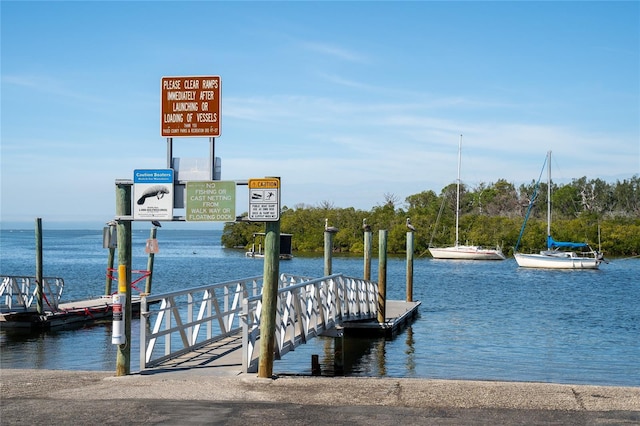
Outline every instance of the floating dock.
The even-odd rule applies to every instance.
[[[408,325],[412,323],[419,314],[418,309],[422,302],[419,301],[409,302],[397,300],[386,300],[385,322],[380,323],[376,320],[344,321],[341,326],[337,327],[336,330],[352,336],[383,336],[387,338],[393,338]]]
[[[38,314],[34,308],[30,308],[29,310],[4,312],[0,313],[0,328],[7,329],[29,331],[38,331],[62,328],[70,328],[102,321],[108,321],[112,319],[113,314],[112,307],[113,307],[112,296],[102,296],[93,299],[76,301],[59,304],[55,311],[47,310],[42,314]],[[139,315],[140,307],[140,297],[132,295],[132,312]]]

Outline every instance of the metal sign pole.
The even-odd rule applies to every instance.
[[[215,180],[215,138],[210,136],[209,141],[210,148],[209,159],[209,166],[210,164],[209,173],[209,180]]]

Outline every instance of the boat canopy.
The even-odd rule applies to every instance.
[[[547,238],[547,246],[549,249],[554,248],[572,248],[576,249],[579,248],[588,247],[588,244],[584,243],[566,242],[562,242],[553,240],[552,236],[549,235]]]

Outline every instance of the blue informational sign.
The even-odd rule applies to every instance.
[[[138,169],[134,170],[133,201],[133,214],[134,220],[173,220],[174,181],[174,171],[171,169]]]

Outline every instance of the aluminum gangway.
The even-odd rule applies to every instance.
[[[143,295],[141,301],[140,340],[140,370],[180,365],[187,366],[188,362],[173,362],[180,359],[192,359],[200,354],[230,353],[241,349],[242,369],[245,373],[257,371],[259,358],[260,314],[262,307],[262,296],[263,276],[257,276],[156,295]],[[275,355],[277,359],[312,338],[346,321],[372,319],[377,317],[377,283],[337,274],[319,278],[313,278],[284,274],[279,276],[276,316]],[[210,349],[212,345],[217,347],[218,352]]]

